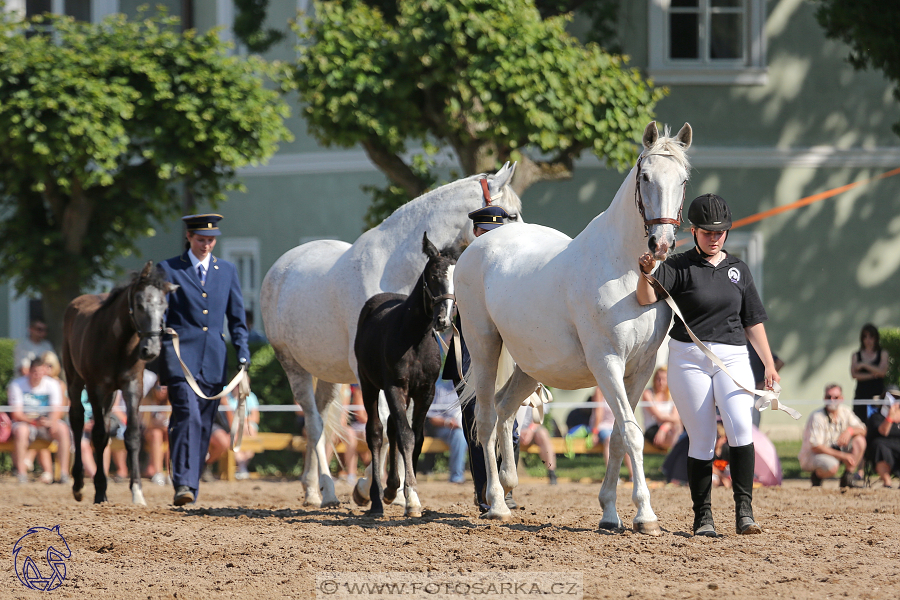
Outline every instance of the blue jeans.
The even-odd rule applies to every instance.
[[[450,475],[449,480],[452,483],[460,483],[464,482],[464,473],[467,443],[462,429],[458,427],[454,429],[446,427],[437,427],[434,432],[436,437],[440,439],[450,447],[449,470]]]

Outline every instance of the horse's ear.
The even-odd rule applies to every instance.
[[[146,263],[141,272],[139,278],[144,279],[150,276],[154,265],[154,262],[151,260]]]
[[[430,260],[431,259],[436,258],[439,254],[437,249],[427,237],[427,230],[423,235],[423,241],[422,250]]]
[[[164,293],[167,294],[172,293],[178,290],[180,286],[176,284],[173,284],[169,282],[166,282],[165,286],[163,289]]]
[[[497,193],[505,186],[510,183],[515,172],[517,163],[513,162],[511,167],[508,161],[494,176],[490,186],[492,193]]]
[[[644,149],[648,149],[659,139],[659,134],[657,126],[655,121],[651,121],[647,126],[643,134],[642,141]]]
[[[692,129],[689,123],[686,122],[680,130],[676,136],[676,141],[682,144],[685,150],[689,148],[691,144],[692,140]]]

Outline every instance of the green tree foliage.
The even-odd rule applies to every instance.
[[[887,386],[896,386],[900,385],[900,328],[879,328],[880,340],[882,348],[889,353],[889,365],[888,372],[885,378],[885,382]]]
[[[583,44],[565,31],[571,17],[565,14],[543,18],[532,0],[398,0],[396,18],[386,20],[379,8],[358,0],[315,2],[314,15],[293,26],[301,40],[300,55],[293,74],[311,134],[325,145],[362,145],[371,160],[386,174],[400,202],[420,195],[436,181],[428,155],[443,146],[453,149],[463,175],[493,170],[507,160],[519,160],[515,187],[520,193],[537,181],[570,178],[574,161],[587,149],[612,166],[626,167],[636,158],[637,141],[663,91],[652,87],[619,56],[610,54],[594,43]],[[407,159],[411,147],[426,149],[414,160]],[[377,222],[391,211],[370,215],[369,222]],[[391,202],[380,203],[387,210]]]
[[[870,0],[863,2],[856,0],[816,0],[820,5],[816,13],[816,17],[829,38],[840,40],[850,46],[848,61],[856,70],[865,70],[871,68],[881,70],[887,78],[895,84],[893,94],[896,100],[900,100],[900,53],[897,42],[900,37],[900,3],[895,0]],[[895,134],[900,135],[900,121],[891,127]]]
[[[218,202],[228,189],[236,189],[235,169],[271,157],[279,141],[291,137],[283,122],[289,110],[276,91],[266,89],[263,75],[273,75],[274,67],[259,60],[230,57],[215,33],[180,32],[177,18],[162,16],[129,21],[119,14],[94,25],[63,18],[37,19],[32,23],[0,21],[0,240],[0,278],[16,277],[18,291],[42,294],[45,314],[58,348],[61,340],[61,316],[67,303],[98,277],[114,273],[114,261],[135,251],[138,239],[153,234],[152,223],[170,221],[180,213],[180,183],[199,201]]]

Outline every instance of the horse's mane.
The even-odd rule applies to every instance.
[[[167,281],[160,269],[153,268],[148,275],[142,277],[141,271],[133,272],[129,282],[117,286],[110,291],[106,299],[101,303],[100,308],[104,308],[113,304],[120,295],[133,285],[142,283],[147,286],[155,287],[163,290]]]
[[[390,227],[394,221],[399,221],[421,209],[427,202],[433,202],[435,198],[439,199],[456,186],[490,176],[486,173],[480,173],[449,183],[430,191],[400,206],[377,227],[385,226]],[[513,212],[521,212],[522,205],[519,196],[512,190],[511,186],[507,185],[501,189],[499,202],[514,209]]]
[[[664,154],[671,155],[680,165],[684,169],[689,172],[690,170],[690,164],[683,144],[670,136],[670,127],[666,126],[663,133],[651,147],[643,152],[644,156],[659,154]]]

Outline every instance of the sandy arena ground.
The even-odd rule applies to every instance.
[[[373,519],[349,504],[350,486],[338,481],[337,493],[344,503],[339,509],[303,509],[299,482],[257,480],[203,484],[199,504],[182,509],[171,506],[172,490],[144,483],[149,508],[132,507],[126,484],[112,484],[109,504],[75,503],[68,485],[20,484],[8,477],[0,481],[3,515],[0,525],[5,555],[0,598],[170,599],[215,598],[267,599],[316,598],[315,575],[323,571],[445,573],[521,570],[583,574],[584,598],[886,598],[900,595],[900,490],[876,488],[839,492],[836,480],[812,490],[807,481],[789,481],[781,488],[757,489],[754,505],[765,535],[736,537],[730,491],[714,490],[713,505],[720,539],[691,539],[688,489],[654,486],[651,500],[664,532],[660,537],[599,531],[598,484],[564,483],[552,487],[539,480],[524,480],[514,494],[521,506],[510,523],[482,522],[471,502],[471,484],[455,485],[439,481],[421,482],[420,493],[427,510],[422,519],[406,520],[400,507],[388,506],[385,518]],[[65,582],[53,592],[28,591],[16,578],[11,549],[29,528],[58,526],[71,550]],[[628,484],[619,487],[619,514],[628,524],[635,513]],[[40,555],[37,565],[47,567]]]

